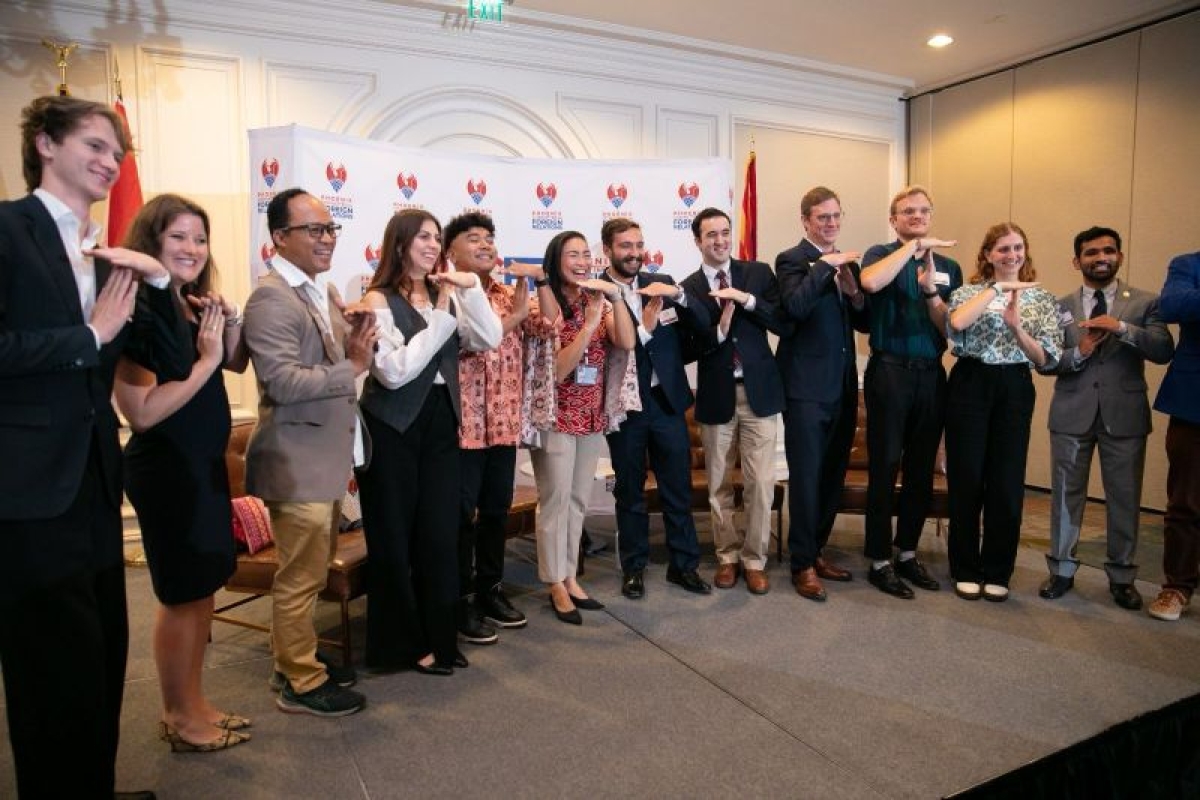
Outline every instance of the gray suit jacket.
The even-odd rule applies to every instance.
[[[276,272],[267,273],[249,298],[245,311],[244,335],[256,371],[259,399],[259,421],[246,450],[246,491],[265,500],[299,502],[328,502],[343,498],[352,469],[353,440],[357,414],[355,368],[346,358],[342,344],[349,329],[335,305],[337,289],[328,287],[332,337],[323,337],[319,312],[301,288],[293,288]]]
[[[1109,434],[1116,436],[1147,436],[1151,430],[1151,416],[1144,365],[1146,360],[1161,364],[1170,361],[1174,348],[1174,341],[1165,323],[1160,319],[1157,296],[1118,281],[1115,300],[1109,314],[1127,325],[1128,333],[1123,338],[1111,334],[1089,358],[1079,360],[1076,349],[1085,332],[1078,324],[1085,318],[1079,289],[1058,299],[1064,338],[1063,357],[1048,372],[1058,375],[1049,414],[1049,428],[1052,432],[1081,435],[1090,429],[1098,410]]]

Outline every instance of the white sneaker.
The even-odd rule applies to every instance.
[[[981,597],[982,589],[981,585],[976,582],[960,581],[955,583],[955,591],[956,595],[965,600],[977,600]]]
[[[1190,599],[1177,589],[1163,589],[1149,606],[1148,612],[1151,617],[1166,621],[1174,621],[1178,620]]]
[[[983,595],[984,599],[995,602],[1003,602],[1008,598],[1009,592],[1008,587],[994,584],[985,584],[983,588]]]

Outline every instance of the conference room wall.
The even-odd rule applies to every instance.
[[[108,102],[114,66],[119,64],[145,194],[178,191],[200,200],[213,216],[213,248],[227,292],[240,302],[249,294],[247,129],[291,123],[409,146],[508,156],[564,158],[724,157],[741,172],[743,151],[735,151],[735,132],[750,124],[774,130],[799,131],[812,143],[869,142],[886,154],[875,162],[871,203],[904,180],[905,125],[901,96],[906,82],[767,53],[729,50],[693,40],[670,39],[582,20],[564,26],[562,18],[513,8],[509,24],[468,24],[452,10],[355,0],[332,6],[312,0],[264,0],[251,4],[222,0],[174,0],[168,4],[114,4],[105,0],[74,0],[70,3],[23,4],[6,10],[0,42],[0,96],[13,112],[38,95],[53,92],[58,80],[53,56],[40,45],[41,38],[79,42],[67,79],[75,95]],[[797,237],[797,191],[788,191],[761,208],[765,240],[782,244]],[[16,125],[0,125],[0,187],[7,198],[22,194]],[[253,379],[228,378],[235,415],[253,414],[256,402]],[[764,150],[760,176],[782,169]],[[725,197],[700,199],[702,203],[738,205]],[[878,225],[870,239],[883,238],[887,229]]]
[[[952,252],[969,275],[986,227],[1009,218],[1027,230],[1040,279],[1048,290],[1060,295],[1078,288],[1081,280],[1071,264],[1073,234],[1094,224],[1111,226],[1123,233],[1126,258],[1121,277],[1142,289],[1160,291],[1170,256],[1197,249],[1197,223],[1200,213],[1193,177],[1200,172],[1200,151],[1195,146],[1195,131],[1200,129],[1200,62],[1200,12],[915,99],[910,104],[910,177],[930,187],[936,206],[935,234],[960,241]],[[1053,389],[1053,379],[1035,378],[1038,394],[1026,480],[1030,485],[1049,487],[1050,464],[1047,413]],[[1156,413],[1148,448],[1143,505],[1165,508],[1166,461],[1164,455],[1165,416]],[[1165,369],[1151,364],[1146,371],[1153,397]],[[1096,468],[1088,491],[1094,498],[1105,496]]]

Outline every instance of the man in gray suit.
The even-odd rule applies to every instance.
[[[270,513],[279,564],[272,590],[272,643],[276,674],[272,684],[281,691],[276,705],[285,712],[332,716],[350,715],[363,707],[366,698],[346,688],[354,683],[353,670],[338,669],[319,659],[312,615],[318,593],[325,587],[329,562],[335,550],[340,508],[353,464],[363,463],[367,453],[358,419],[355,377],[368,369],[376,338],[374,314],[360,308],[343,309],[337,290],[326,279],[339,230],[322,201],[300,189],[289,189],[273,198],[267,209],[267,222],[277,253],[268,272],[250,297],[245,310],[244,337],[250,351],[258,381],[259,423],[247,447],[246,491],[264,500]]]
[[[1063,358],[1048,371],[1058,375],[1049,414],[1052,460],[1051,542],[1047,559],[1050,576],[1038,591],[1041,597],[1056,600],[1071,589],[1079,562],[1075,555],[1086,498],[1092,455],[1098,445],[1106,504],[1107,556],[1105,567],[1115,603],[1132,611],[1142,607],[1142,598],[1133,584],[1137,569],[1133,561],[1136,549],[1146,441],[1152,425],[1144,372],[1145,362],[1167,363],[1173,354],[1174,340],[1159,315],[1157,296],[1116,279],[1123,260],[1120,235],[1110,228],[1092,227],[1075,236],[1073,265],[1082,274],[1084,287],[1060,298],[1060,322],[1064,335]]]

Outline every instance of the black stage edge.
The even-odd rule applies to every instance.
[[[1114,726],[1092,737],[1030,763],[1018,769],[948,796],[944,800],[975,800],[997,798],[1064,800],[1071,798],[1094,800],[1105,798],[1169,799],[1200,798],[1200,693]]]

